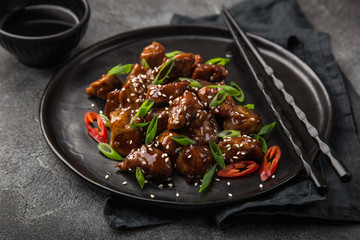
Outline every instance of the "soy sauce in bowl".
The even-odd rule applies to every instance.
[[[69,10],[61,6],[47,5],[35,5],[22,8],[10,13],[3,19],[1,28],[5,31],[9,33],[17,35],[34,37],[39,36],[45,36],[59,33],[67,30],[71,28],[76,24],[79,23],[77,16]]]
[[[86,31],[90,15],[90,7],[87,0],[10,0],[1,2],[0,13],[0,45],[15,56],[20,62],[32,67],[49,67],[61,64],[69,57],[71,52],[77,45]]]

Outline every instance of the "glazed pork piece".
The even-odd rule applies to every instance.
[[[218,145],[223,154],[225,154],[225,162],[228,163],[238,162],[245,158],[248,159],[255,159],[260,158],[263,154],[262,150],[261,149],[261,143],[255,139],[250,137],[251,136],[243,135],[245,136],[236,137],[232,137],[224,138]]]
[[[121,90],[117,89],[115,90],[110,92],[107,97],[105,108],[105,114],[108,118],[110,117],[110,113],[118,108],[120,105],[119,97],[120,91]]]
[[[209,168],[210,168],[214,161],[213,157],[210,150],[207,145],[201,144],[189,144],[191,145],[184,146],[181,152],[176,161],[176,170],[185,176],[187,182],[190,183],[200,179]]]
[[[173,172],[172,163],[171,165],[170,159],[166,153],[155,147],[150,147],[143,145],[138,149],[137,149],[132,152],[126,157],[124,161],[118,163],[116,166],[117,167],[124,171],[130,172],[131,173],[135,173],[136,167],[140,167],[143,173],[145,178],[149,179],[162,181],[172,176]]]
[[[124,109],[119,107],[118,109],[110,113],[110,129],[111,133],[110,144],[112,148],[120,154],[124,156],[128,155],[131,151],[131,150],[135,149],[139,147],[143,144],[144,140],[144,133],[141,128],[136,128],[133,130],[130,129],[130,122],[135,113],[133,109],[129,108]],[[138,123],[140,120],[136,118],[134,123]]]
[[[181,145],[176,142],[176,141],[171,138],[180,135],[176,133],[169,130],[166,130],[161,133],[161,134],[157,136],[155,144],[163,151],[168,154],[172,162],[175,162],[176,158],[180,152],[181,148]]]
[[[187,81],[183,81],[185,82],[176,82],[163,85],[149,85],[147,89],[147,92],[146,99],[154,98],[154,104],[155,106],[164,105],[168,106],[169,104],[169,100],[172,100],[182,95],[185,90],[190,83]]]
[[[140,56],[140,63],[142,63],[142,59],[145,59],[148,64],[149,64],[150,68],[153,68],[158,66],[162,63],[164,58],[165,58],[165,48],[160,44],[154,41],[152,44],[144,48],[143,51]]]
[[[195,68],[191,77],[191,78],[195,79],[199,79],[212,82],[215,83],[219,82],[223,80],[227,77],[228,73],[224,66],[220,65],[212,64],[197,64]]]
[[[99,79],[92,83],[90,85],[86,90],[86,93],[90,96],[95,96],[103,100],[106,100],[109,93],[114,90],[117,89],[121,89],[122,85],[122,83],[119,77],[115,75],[113,75],[103,74]]]

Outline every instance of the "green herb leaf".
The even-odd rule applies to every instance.
[[[143,127],[150,123],[149,122],[145,123],[138,123],[136,124],[134,123],[135,117],[142,117],[146,115],[149,111],[153,105],[154,103],[154,99],[152,98],[143,102],[138,111],[133,117],[130,122],[130,129],[133,130],[137,127]]]
[[[99,113],[100,118],[101,118],[105,125],[105,126],[109,128],[110,126],[110,121],[107,116],[102,113]]]
[[[145,181],[143,174],[140,167],[138,166],[137,165],[135,175],[140,186],[142,188],[144,187]]]
[[[256,107],[255,106],[254,104],[245,104],[247,105],[243,105],[243,107],[248,108],[246,109],[252,110]]]
[[[176,135],[178,136],[170,137],[178,143],[182,145],[187,145],[196,143],[195,142],[195,141],[186,136],[182,135]]]
[[[191,83],[187,86],[190,87],[194,87],[201,88],[204,86],[197,81],[193,79],[184,77],[180,77],[179,80],[182,81],[188,81]]]
[[[241,136],[241,132],[236,130],[224,130],[216,134],[217,137],[223,137],[221,138],[230,137],[236,137]]]
[[[259,135],[264,135],[272,132],[276,124],[276,122],[273,122],[273,123],[262,126],[258,133],[256,134]]]
[[[108,71],[108,75],[112,75],[127,74],[129,73],[133,65],[134,64],[130,64],[122,65],[120,64],[114,67],[110,70]]]
[[[242,93],[235,88],[227,85],[207,85],[206,87],[216,88],[220,88],[224,90],[228,93],[229,93],[230,96],[240,96]]]
[[[212,181],[213,177],[214,176],[217,165],[217,163],[211,167],[204,175],[200,190],[198,191],[201,192],[207,188],[208,188]]]
[[[97,146],[97,148],[107,157],[116,160],[120,161],[123,160],[123,157],[116,152],[110,145],[106,143],[100,142]]]
[[[224,101],[227,96],[227,92],[224,90],[222,90],[218,92],[210,103],[209,107],[210,105],[210,107],[214,107],[218,105]],[[220,98],[220,100],[217,99]]]
[[[142,58],[141,62],[142,66],[146,67],[146,68],[150,69],[150,67],[148,63],[145,58]]]
[[[212,154],[215,160],[219,166],[223,169],[225,169],[225,164],[222,153],[219,147],[214,141],[210,140],[209,142],[209,146]]]
[[[180,53],[182,52],[180,51],[173,51],[171,52],[165,53],[166,57],[171,58],[172,58],[179,54]]]
[[[154,85],[161,84],[166,78],[169,74],[173,67],[175,63],[176,60],[177,62],[177,59],[172,59],[168,61],[162,66],[162,67],[156,76],[152,83]],[[164,70],[165,69],[167,69],[167,71],[163,77],[159,80],[159,78],[161,74]]]
[[[257,134],[254,134],[253,136],[256,140],[260,141],[261,145],[261,148],[264,154],[265,153],[267,152],[267,144],[264,138]]]
[[[241,92],[241,94],[237,96],[234,96],[234,97],[237,101],[241,103],[243,102],[245,97],[243,92],[241,88],[234,82],[231,82],[230,85],[231,86],[235,88],[240,92]]]
[[[156,114],[156,115],[151,121],[147,129],[145,140],[145,144],[148,145],[152,142],[156,135],[157,131],[158,118],[158,114]]]
[[[225,66],[226,64],[230,62],[230,59],[226,58],[214,58],[209,60],[205,63],[208,64],[217,64]]]

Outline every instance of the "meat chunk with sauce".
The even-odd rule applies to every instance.
[[[134,64],[129,75],[128,75],[123,87],[120,92],[119,97],[119,99],[121,107],[125,108],[130,107],[135,108],[139,108],[144,101],[146,96],[146,90],[147,92],[146,86],[149,84],[148,77],[146,74],[146,68],[138,64]]]
[[[136,149],[141,146],[144,140],[144,134],[140,127],[133,130],[130,129],[130,122],[135,112],[133,109],[129,108],[123,109],[118,107],[118,109],[110,113],[110,127],[111,135],[110,144],[112,148],[120,154],[124,156],[130,154],[131,150]],[[139,122],[139,118],[135,118],[135,123]]]
[[[161,133],[161,134],[157,136],[156,140],[156,144],[158,144],[158,148],[159,148],[163,151],[168,154],[172,162],[175,162],[176,158],[180,152],[181,148],[181,145],[171,138],[178,135],[180,135],[176,133],[169,130],[166,130]]]
[[[172,165],[169,158],[167,154],[155,147],[149,147],[143,144],[141,147],[135,150],[128,155],[123,161],[118,163],[116,166],[117,167],[124,171],[127,171],[134,174],[138,166],[143,173],[145,178],[155,180],[163,180],[171,176],[172,176],[173,170]]]
[[[210,168],[214,161],[213,157],[210,150],[206,145],[202,144],[192,144],[184,146],[181,152],[176,161],[176,170],[185,176],[187,182],[190,183],[202,178],[206,171]]]
[[[185,91],[181,96],[172,101],[169,107],[169,117],[167,129],[178,129],[184,127],[185,125],[189,125],[192,118],[198,110],[200,110],[204,109],[204,107],[195,94],[189,91]]]
[[[225,162],[227,163],[231,163],[240,161],[245,158],[248,159],[256,159],[262,157],[263,153],[261,149],[261,143],[257,140],[248,136],[241,136],[239,137],[228,137],[223,139],[218,145],[222,153],[225,154]]]
[[[107,97],[105,108],[105,114],[109,119],[110,115],[110,111],[111,112],[117,109],[120,105],[119,96],[120,90],[118,89],[115,90],[110,92]]]
[[[90,86],[86,89],[86,93],[91,96],[95,96],[101,99],[106,100],[109,93],[114,90],[117,89],[121,89],[122,85],[122,83],[120,79],[117,75],[113,75],[103,74],[99,79],[90,84]]]
[[[145,59],[149,66],[152,68],[159,66],[163,61],[163,60],[165,57],[165,48],[159,43],[154,41],[151,45],[146,46],[140,56],[140,63],[142,63],[142,59]]]
[[[200,79],[208,81],[215,83],[219,82],[223,80],[227,77],[228,73],[224,66],[215,64],[197,64],[192,74],[191,78],[196,79]]]
[[[236,105],[229,95],[223,102],[216,106],[210,108],[211,112],[218,115],[224,117],[223,129],[227,129],[238,130],[243,134],[248,134],[256,132],[262,127],[261,116],[251,110],[244,107],[240,105]],[[200,99],[204,102],[206,106],[209,106],[212,100],[215,96],[221,89],[217,88],[203,87],[198,91],[198,95]]]
[[[189,84],[188,80],[183,82],[175,82],[163,85],[149,85],[147,89],[147,92],[146,99],[153,98],[154,100],[154,105],[156,106],[163,105],[167,105],[169,104],[169,100],[173,100],[178,97],[181,96],[186,89]]]
[[[187,136],[192,139],[198,142],[206,144],[211,140],[215,142],[218,142],[218,138],[216,135],[220,130],[220,129],[213,113],[210,112],[205,110],[204,110],[197,112],[195,116],[188,127],[180,130],[180,133]]]

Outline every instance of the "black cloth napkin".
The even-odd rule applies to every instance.
[[[228,226],[235,222],[237,222],[258,216],[281,215],[296,217],[304,217],[313,219],[339,221],[360,221],[360,204],[359,187],[360,181],[357,175],[360,170],[360,147],[358,131],[360,120],[360,98],[349,82],[343,75],[332,55],[329,35],[314,30],[301,11],[295,0],[250,0],[236,4],[229,9],[231,13],[246,31],[259,35],[284,47],[291,51],[309,65],[316,73],[325,85],[333,103],[334,112],[332,133],[329,140],[330,145],[354,175],[353,181],[343,184],[321,153],[315,161],[319,166],[329,186],[329,191],[325,197],[318,195],[310,180],[304,174],[300,174],[294,179],[280,188],[267,194],[250,201],[243,202],[212,210],[213,214],[206,213],[206,217],[213,218],[218,226]],[[156,225],[171,222],[179,218],[190,217],[184,213],[176,214],[170,211],[160,215],[158,210],[144,210],[140,207],[121,204],[120,200],[110,197],[106,200],[104,212],[105,217],[111,227],[119,229]],[[221,15],[215,15],[194,19],[174,14],[171,24],[199,24],[225,26],[225,22]]]

